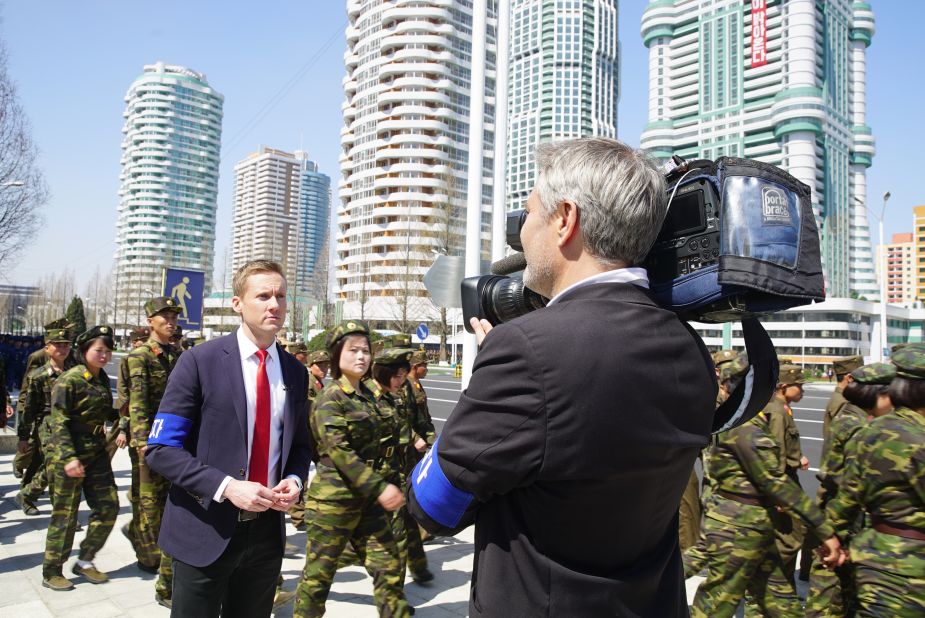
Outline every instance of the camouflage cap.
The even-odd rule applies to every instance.
[[[390,342],[392,347],[399,348],[410,348],[412,345],[412,339],[411,335],[403,334],[395,334],[390,337]]]
[[[834,359],[832,363],[835,374],[842,375],[850,373],[859,368],[864,364],[863,357],[859,355],[853,355]]]
[[[891,355],[902,349],[907,346],[911,344],[908,343],[900,343],[893,345],[891,348]]]
[[[731,349],[724,349],[713,353],[712,357],[715,367],[720,368],[725,363],[731,362],[739,356],[739,352]]]
[[[330,354],[326,351],[320,350],[309,353],[307,357],[306,364],[309,366],[320,363],[330,363]]]
[[[80,347],[93,340],[101,337],[105,339],[108,346],[111,350],[114,346],[113,331],[111,327],[103,325],[98,325],[92,327],[77,337],[75,341],[76,345]]]
[[[784,364],[779,366],[779,372],[778,383],[787,385],[800,384],[807,382],[801,367],[790,364]]]
[[[164,310],[179,313],[183,312],[181,308],[178,304],[176,300],[170,297],[160,296],[147,301],[144,306],[145,315],[150,318]]]
[[[295,343],[290,343],[285,347],[286,351],[293,355],[300,354],[307,354],[307,348],[305,344],[301,342],[293,342]]]
[[[749,368],[749,362],[746,354],[739,354],[736,358],[729,362],[723,364],[720,370],[719,378],[721,382],[743,376],[746,374]]]
[[[872,363],[853,370],[850,374],[853,378],[855,382],[862,384],[874,384],[889,385],[897,374],[896,366],[886,363]]]
[[[410,364],[413,366],[424,364],[427,364],[429,361],[425,350],[415,350],[412,354],[410,358]]]
[[[71,343],[73,339],[73,336],[67,328],[51,328],[46,330],[44,339],[46,343]]]
[[[137,327],[131,331],[130,336],[131,341],[146,341],[150,336],[150,328],[141,326],[143,327]]]
[[[893,354],[892,361],[897,370],[896,376],[913,380],[925,380],[925,343],[913,343],[907,345]]]
[[[370,336],[370,330],[366,322],[359,320],[346,320],[334,327],[327,337],[327,349],[332,349],[334,345],[344,337],[351,334]]]
[[[390,347],[392,348],[386,348],[377,353],[375,357],[375,363],[378,365],[390,366],[404,363],[408,363],[413,351],[406,348]]]

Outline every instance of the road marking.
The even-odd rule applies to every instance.
[[[820,470],[817,468],[810,467],[806,470],[813,472],[817,472]]]
[[[820,424],[824,423],[824,421],[818,420],[812,420],[806,419],[794,418],[795,421],[799,422],[812,423],[816,423]]]
[[[458,403],[458,400],[447,400],[428,397],[428,401],[435,401],[449,403]]]
[[[433,390],[437,390],[455,392],[462,392],[458,389],[451,389],[435,387],[427,387],[427,391]]]
[[[823,438],[801,436],[801,439],[805,440],[820,441],[820,442],[823,441]]]
[[[447,420],[447,419],[435,417],[431,417],[433,421],[434,420],[446,422]]]

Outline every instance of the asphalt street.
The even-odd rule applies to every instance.
[[[804,455],[810,460],[810,469],[799,473],[801,483],[804,490],[813,498],[819,483],[815,476],[820,464],[822,441],[822,417],[827,402],[834,388],[834,383],[809,383],[804,388],[804,398],[792,407],[801,438],[801,445]],[[459,398],[461,391],[461,380],[448,375],[432,375],[421,381],[428,395],[429,407],[438,435]]]

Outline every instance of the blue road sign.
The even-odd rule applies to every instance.
[[[417,337],[423,342],[429,335],[429,331],[426,325],[422,323],[417,326],[416,333]]]
[[[184,330],[201,330],[202,324],[204,286],[204,273],[199,271],[186,270],[167,268],[164,272],[163,296],[173,297],[181,308],[181,312],[178,319],[178,324],[182,326]]]

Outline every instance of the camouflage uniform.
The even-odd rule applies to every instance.
[[[35,434],[27,436],[27,445],[24,451],[17,451],[13,459],[14,474],[21,479],[21,484],[26,487],[31,481],[32,477],[41,466],[41,461],[36,455]],[[45,365],[49,359],[47,352],[43,348],[31,353],[27,360],[20,391],[20,396],[28,390],[29,375],[35,370]],[[21,404],[17,401],[17,410],[22,410]],[[21,424],[22,415],[20,412],[19,416]]]
[[[764,615],[798,616],[803,610],[792,583],[784,574],[783,565],[775,547],[773,527],[778,507],[798,516],[814,529],[821,538],[829,538],[832,534],[821,513],[793,481],[782,471],[780,447],[769,432],[767,416],[762,412],[750,421],[719,436],[710,453],[710,471],[714,479],[716,492],[708,509],[704,524],[709,554],[708,575],[697,590],[692,609],[692,616],[718,618],[733,616],[742,597],[747,591]]]
[[[159,576],[155,586],[156,593],[165,599],[171,598],[172,580],[171,559],[159,550],[157,541],[170,483],[165,478],[151,470],[146,464],[143,451],[146,446],[152,422],[164,393],[169,375],[176,363],[178,355],[173,346],[159,343],[153,338],[128,354],[127,361],[130,385],[128,408],[131,439],[130,446],[136,452],[138,489],[134,491],[138,498],[138,520],[133,519],[128,529],[134,536],[136,555],[139,562],[147,566],[159,565]]]
[[[118,513],[118,501],[115,482],[106,450],[104,422],[116,419],[108,378],[102,369],[95,378],[84,365],[77,365],[62,374],[55,383],[51,393],[50,436],[55,446],[53,473],[49,478],[53,509],[47,535],[43,567],[43,577],[61,576],[63,565],[71,551],[82,492],[85,497],[91,512],[86,536],[80,545],[79,559],[91,562],[108,537]],[[65,465],[78,458],[85,470],[85,477],[70,477],[64,472]]]
[[[925,417],[921,412],[899,407],[893,412],[873,420],[858,432],[848,444],[845,460],[847,464],[842,482],[837,494],[827,507],[828,520],[842,540],[850,537],[850,558],[853,565],[858,616],[920,617],[925,615]],[[897,377],[909,380],[925,380],[925,344],[911,344],[895,353],[892,359],[897,368]],[[866,512],[864,528],[853,534],[858,517]]]
[[[414,402],[414,433],[410,447],[407,451],[407,456],[403,473],[403,484],[423,455],[413,446],[418,437],[424,440],[428,448],[432,447],[436,439],[436,434],[427,403],[427,396],[421,384],[416,380],[408,379],[407,386],[409,396]],[[405,525],[407,540],[407,563],[408,569],[416,580],[428,579],[432,578],[428,571],[428,565],[421,532],[417,522],[405,507]],[[420,364],[424,352],[416,352],[411,359],[412,365]]]
[[[301,500],[295,503],[289,512],[292,523],[298,530],[303,530],[305,525],[305,496]],[[323,381],[318,380],[309,370],[308,381],[308,390],[307,399],[309,407],[309,412],[318,396],[324,387]],[[319,351],[310,353],[306,361],[309,368],[314,364],[320,362],[329,362],[330,358],[327,352]]]
[[[353,546],[373,578],[375,602],[381,616],[408,616],[410,611],[404,596],[399,554],[389,521],[391,516],[376,501],[389,483],[383,474],[389,454],[382,440],[391,430],[385,432],[371,392],[362,384],[355,390],[345,376],[326,386],[310,412],[310,425],[320,455],[316,475],[307,490],[307,533],[306,564],[298,587],[293,616],[322,616],[340,555],[348,541]],[[334,335],[345,330],[345,326],[362,324],[354,320],[337,328]]]
[[[53,471],[54,452],[50,429],[51,399],[52,388],[60,375],[65,371],[75,366],[76,362],[70,354],[64,361],[62,370],[58,370],[50,361],[44,366],[32,370],[26,379],[27,390],[20,394],[19,406],[21,413],[18,429],[20,441],[30,437],[34,440],[36,448],[35,458],[41,464],[29,483],[22,483],[21,494],[23,502],[31,504],[41,496],[45,489],[49,488],[49,479]]]

